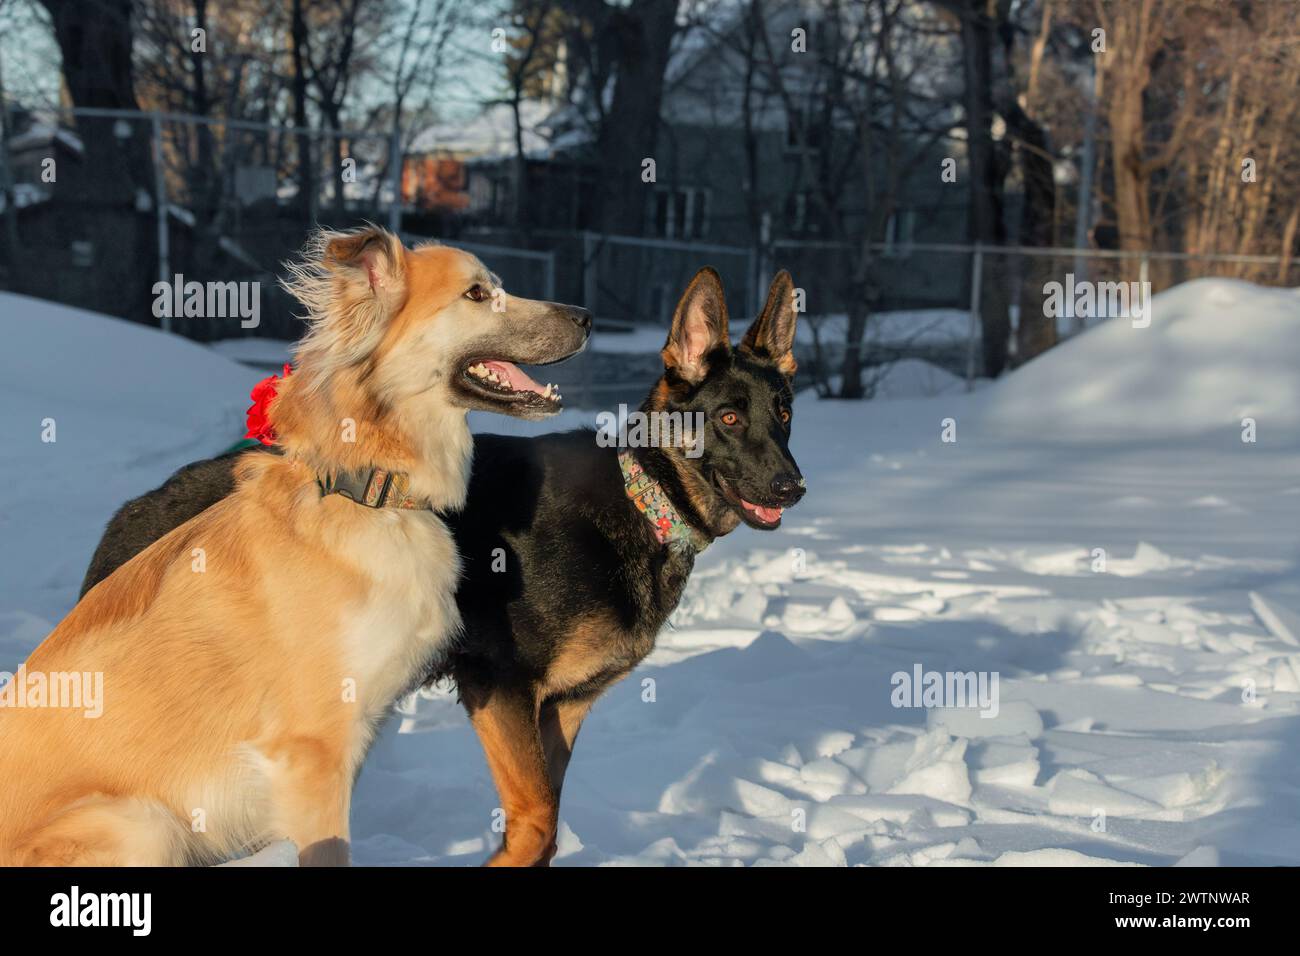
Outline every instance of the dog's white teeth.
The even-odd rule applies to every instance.
[[[468,372],[483,381],[508,390],[514,389],[507,375],[499,375],[493,370],[482,363],[467,368]]]

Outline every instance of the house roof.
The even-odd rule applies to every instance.
[[[25,131],[10,138],[8,146],[11,151],[17,151],[29,148],[46,146],[56,141],[67,148],[79,154],[84,152],[83,144],[79,135],[71,130],[56,125],[43,122],[35,122]]]
[[[433,124],[417,134],[406,149],[406,155],[433,153],[451,154],[463,158],[499,158],[516,155],[514,111],[511,104],[498,102],[490,105],[477,116],[462,122]],[[524,151],[527,156],[538,158],[549,157],[552,148],[549,121],[556,111],[551,102],[528,99],[521,102],[520,109]]]

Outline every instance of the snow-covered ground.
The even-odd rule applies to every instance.
[[[871,864],[1300,863],[1300,293],[1203,279],[1156,298],[1150,329],[1113,319],[984,389],[862,403],[797,401],[793,447],[809,483],[809,496],[769,535],[742,528],[702,554],[682,605],[651,658],[599,703],[582,731],[565,790],[558,864]],[[0,295],[0,428],[6,452],[0,463],[0,668],[12,669],[69,607],[102,524],[120,501],[157,483],[178,464],[223,448],[238,431],[249,385],[263,374],[142,328]],[[496,797],[477,743],[452,695],[435,691],[403,702],[358,781],[353,822],[356,861],[375,864],[477,864],[493,847]],[[997,676],[996,718],[971,710],[899,707],[895,676],[919,670]],[[475,414],[476,429],[522,431],[520,423]],[[43,418],[57,420],[57,443],[40,441]],[[555,427],[591,419],[569,411]]]

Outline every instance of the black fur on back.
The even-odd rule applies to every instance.
[[[124,504],[110,520],[92,558],[78,597],[83,596],[94,586],[152,543],[230,494],[234,488],[234,466],[240,455],[264,453],[261,448],[231,452],[184,466],[167,479],[161,486]]]
[[[596,615],[610,615],[621,625],[615,645],[608,649],[610,676],[627,672],[651,647],[656,634],[677,603],[693,565],[694,555],[659,547],[648,522],[627,500],[615,449],[598,447],[594,432],[586,429],[534,438],[476,435],[473,471],[465,511],[444,516],[456,538],[464,569],[457,599],[466,628],[456,649],[428,679],[447,677],[487,689],[495,683],[537,680],[571,635],[574,622]],[[234,488],[234,469],[240,455],[266,453],[256,448],[185,465],[158,488],[127,503],[111,518],[86,574],[82,594],[155,541],[228,495]],[[575,694],[598,692],[603,682],[594,679],[591,687],[575,688]]]

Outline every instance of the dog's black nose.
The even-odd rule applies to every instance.
[[[568,311],[573,321],[584,331],[589,332],[592,325],[592,319],[591,314],[587,309],[578,307],[569,307]]]
[[[798,502],[805,495],[806,487],[804,479],[800,475],[787,473],[778,476],[771,482],[771,489],[773,496],[779,500],[783,506],[788,507]]]

